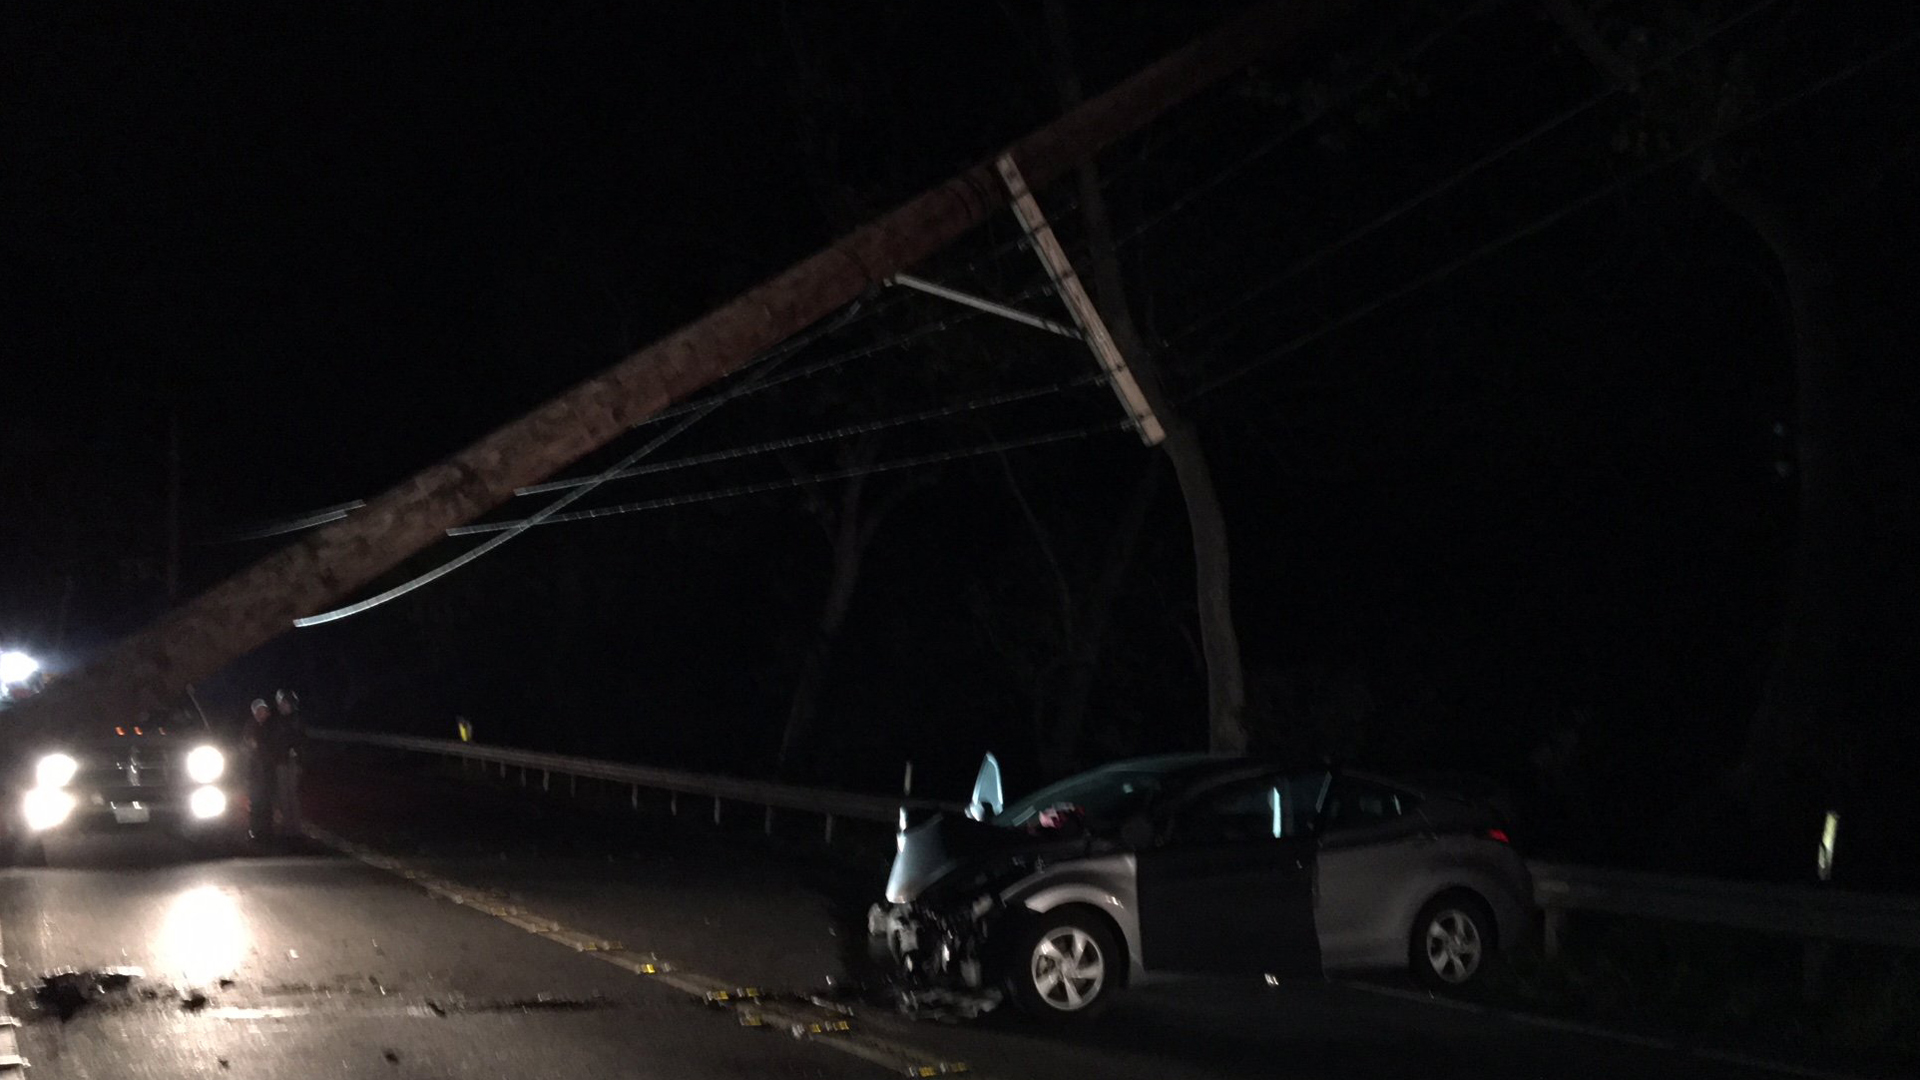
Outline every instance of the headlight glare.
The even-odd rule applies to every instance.
[[[227,805],[225,794],[218,787],[200,787],[191,794],[189,802],[190,812],[195,819],[205,820],[217,817],[225,812]]]
[[[68,793],[60,789],[42,787],[28,791],[23,801],[23,815],[27,828],[33,832],[39,832],[56,827],[66,820],[74,808],[74,798]]]
[[[75,759],[65,753],[54,753],[43,756],[36,764],[35,771],[36,786],[47,788],[62,788],[73,779],[78,770],[78,764]]]
[[[200,784],[209,784],[216,780],[223,774],[225,766],[224,756],[218,748],[212,746],[204,745],[191,750],[186,759],[186,770],[191,780]]]

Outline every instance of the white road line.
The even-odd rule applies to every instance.
[[[438,876],[310,825],[306,831],[316,840],[370,867],[393,874],[437,896],[581,953],[707,1002],[707,994],[737,986],[681,968],[652,954],[629,949],[619,943],[568,928],[558,922],[488,897],[484,892]],[[738,1011],[744,1020],[750,1016],[760,1021],[749,1026],[774,1028],[908,1076],[922,1077],[973,1074],[966,1063],[944,1060],[939,1055],[861,1030],[811,1032],[809,1026],[845,1018],[812,1015],[785,1006],[764,1004],[756,999]]]
[[[1694,1046],[1676,1040],[1624,1032],[1594,1024],[1550,1017],[1455,1000],[1428,993],[1411,991],[1359,982],[1342,982],[1337,985],[1375,995],[1447,1008],[1539,1028],[1574,1033],[1626,1044],[1688,1054],[1700,1058],[1814,1080],[1869,1080],[1859,1075],[1800,1066],[1739,1053]]]

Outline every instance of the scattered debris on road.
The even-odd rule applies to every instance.
[[[141,968],[63,969],[48,973],[36,984],[31,987],[34,1001],[40,1009],[57,1017],[64,1023],[70,1020],[82,1010],[110,995],[126,992],[134,981],[145,976]]]

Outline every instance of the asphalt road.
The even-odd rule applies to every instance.
[[[1040,1032],[1001,1016],[963,1025],[910,1019],[876,1005],[856,1005],[849,1032],[792,1038],[783,1025],[836,1018],[796,995],[858,971],[858,911],[878,856],[823,872],[817,858],[644,818],[621,823],[424,776],[332,767],[314,778],[307,803],[317,825],[344,844],[233,858],[150,833],[53,842],[50,867],[0,871],[0,939],[29,1075],[71,1077],[852,1077],[898,1075],[909,1065],[965,1062],[973,1074],[1008,1080],[1269,1077],[1294,1078],[1719,1078],[1782,1075],[1686,1052],[1546,1028],[1353,987],[1312,983],[1270,987],[1194,983],[1136,990],[1093,1024],[1067,1033]],[[50,971],[134,967],[141,975],[60,1017],[31,990]],[[770,995],[741,1011],[703,1003],[706,988],[753,987]]]

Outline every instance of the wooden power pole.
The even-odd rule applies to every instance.
[[[21,723],[39,725],[121,716],[163,700],[290,628],[293,619],[324,608],[512,496],[514,489],[540,481],[807,327],[938,251],[1008,202],[994,155],[855,230],[851,234],[387,491],[350,516],[314,531],[193,599],[107,651],[88,668],[20,712]],[[1034,188],[1056,179],[1104,147],[1261,57],[1293,44],[1334,7],[1335,0],[1266,0],[1013,144],[1004,151]]]

